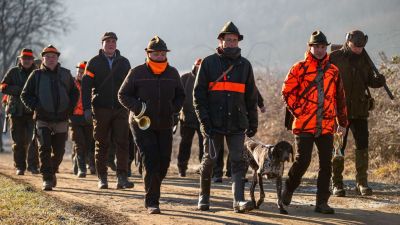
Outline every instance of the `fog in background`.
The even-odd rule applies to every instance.
[[[71,29],[67,34],[47,40],[56,46],[61,52],[60,60],[63,66],[73,70],[76,63],[82,60],[88,60],[97,54],[101,46],[101,36],[106,31],[115,31],[118,37],[117,47],[125,57],[129,59],[132,67],[143,63],[145,58],[144,49],[153,35],[159,35],[167,44],[168,48],[172,50],[168,55],[169,63],[181,72],[189,71],[195,58],[206,56],[214,52],[218,42],[216,38],[220,30],[227,21],[233,21],[244,36],[244,40],[239,44],[242,49],[242,55],[248,58],[255,68],[262,69],[269,68],[277,73],[286,72],[293,63],[302,59],[307,47],[306,43],[314,30],[319,29],[323,31],[331,43],[344,43],[345,33],[356,28],[365,32],[369,37],[369,41],[366,47],[374,61],[379,62],[378,52],[383,51],[389,56],[400,54],[400,0],[375,1],[371,0],[346,0],[324,1],[319,0],[295,1],[284,0],[280,1],[258,0],[161,0],[146,1],[131,0],[66,0],[67,14],[73,19]]]

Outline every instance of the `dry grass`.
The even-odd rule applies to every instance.
[[[10,179],[0,175],[0,224],[90,224],[89,220],[79,217],[68,212],[54,199],[40,192],[36,192],[32,186],[17,183]]]

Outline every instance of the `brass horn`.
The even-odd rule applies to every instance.
[[[149,117],[147,116],[143,116],[146,110],[146,104],[144,103],[142,103],[142,107],[140,112],[138,116],[134,115],[134,117],[133,117],[135,121],[138,125],[138,126],[141,130],[145,130],[149,128],[151,123],[151,121]]]

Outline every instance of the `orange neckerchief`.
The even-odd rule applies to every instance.
[[[167,61],[162,62],[158,62],[154,61],[149,58],[147,58],[146,61],[146,63],[150,68],[154,74],[159,75],[163,73],[166,70],[168,63]]]

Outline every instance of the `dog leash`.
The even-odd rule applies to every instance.
[[[207,137],[209,142],[209,155],[212,160],[216,159],[217,155],[217,151],[216,153],[214,142],[212,138],[211,137]],[[213,151],[213,155],[212,153]]]

